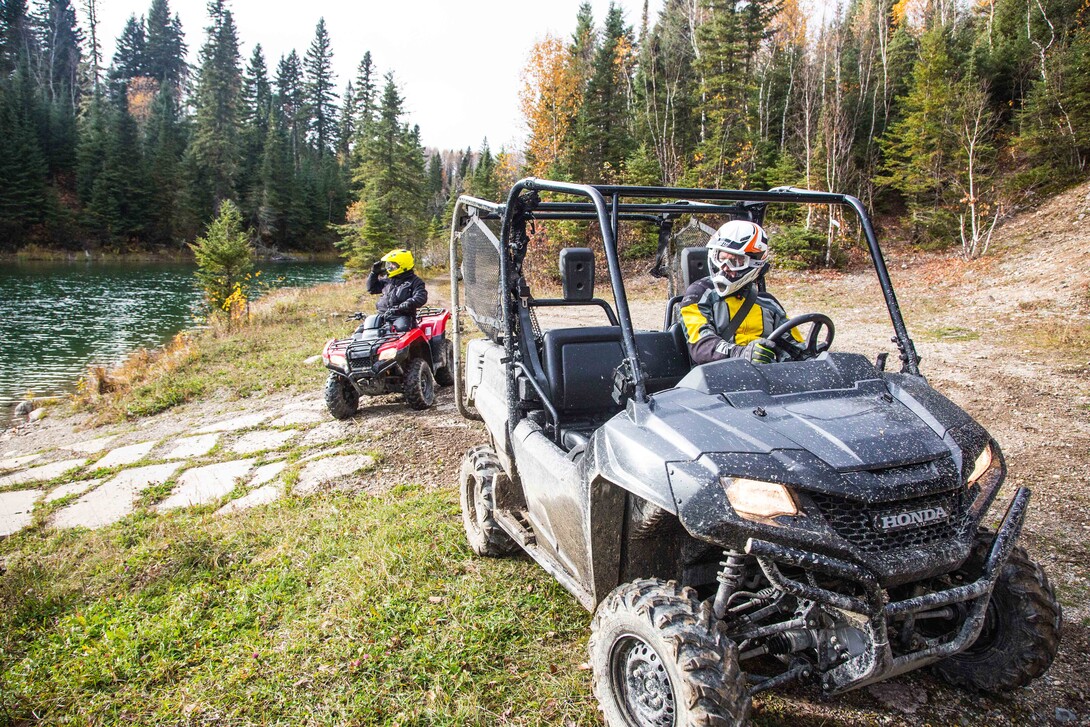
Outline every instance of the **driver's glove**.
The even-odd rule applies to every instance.
[[[756,364],[765,364],[777,361],[776,353],[771,341],[765,338],[757,338],[744,346],[740,357],[745,358]]]
[[[376,261],[372,266],[371,271],[373,274],[378,275],[382,273],[384,269],[384,263],[381,261]]]

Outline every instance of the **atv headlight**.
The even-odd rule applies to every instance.
[[[396,357],[397,353],[397,349],[391,346],[391,347],[384,349],[379,352],[377,357],[378,361],[385,361],[392,360]]]
[[[799,514],[799,509],[789,488],[778,483],[741,478],[722,477],[721,481],[726,489],[726,496],[732,507],[738,514],[747,519],[769,519],[780,516],[793,516]]]
[[[975,461],[973,469],[967,480],[967,485],[972,486],[986,473],[993,463],[993,456],[991,444],[989,442]]]

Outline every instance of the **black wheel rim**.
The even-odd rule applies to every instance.
[[[676,718],[675,699],[669,675],[663,662],[656,651],[644,639],[632,634],[627,634],[618,639],[614,644],[610,661],[611,682],[619,705],[630,725],[657,727],[674,727]]]
[[[425,370],[422,374],[421,388],[424,401],[430,405],[432,403],[434,396],[434,391],[433,378],[429,371]]]

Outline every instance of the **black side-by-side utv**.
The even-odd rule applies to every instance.
[[[741,724],[746,721],[752,694],[797,681],[816,683],[826,693],[842,692],[929,665],[954,685],[1002,693],[1043,675],[1057,652],[1062,613],[1043,570],[1017,544],[1031,493],[1019,487],[993,532],[984,523],[1007,472],[1003,454],[984,428],[924,380],[869,219],[857,198],[793,189],[743,191],[594,186],[526,179],[516,184],[503,205],[463,196],[456,206],[451,244],[456,399],[463,416],[484,421],[491,441],[468,452],[461,470],[462,519],[474,551],[493,558],[524,550],[594,614],[589,648],[595,691],[609,725]],[[899,372],[885,371],[886,358],[831,351],[833,322],[819,313],[794,317],[772,335],[780,361],[759,366],[739,358],[693,366],[677,314],[677,292],[705,273],[707,221],[762,220],[768,204],[846,205],[857,213],[891,320],[900,360]],[[594,297],[594,253],[583,247],[560,251],[563,298],[535,298],[524,266],[534,224],[552,220],[584,220],[599,225],[613,302]],[[616,246],[620,224],[656,227],[662,244],[656,272],[672,276],[662,331],[634,329]],[[563,305],[599,307],[610,325],[540,329],[538,312]],[[461,348],[462,313],[468,313],[483,335]],[[793,328],[811,324],[802,346],[789,340]]]

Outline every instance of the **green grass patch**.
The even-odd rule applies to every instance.
[[[139,513],[112,527],[92,532],[30,531],[0,543],[7,571],[0,579],[0,722],[177,724],[197,721],[273,724],[550,724],[598,722],[583,661],[589,615],[536,565],[524,559],[494,560],[476,558],[464,543],[455,491],[400,487],[385,496],[324,495],[320,498],[293,499],[228,518],[184,511],[154,518]]]
[[[932,341],[972,341],[980,338],[980,333],[974,330],[953,326],[944,326],[936,328],[924,329],[920,333],[922,339]]]

